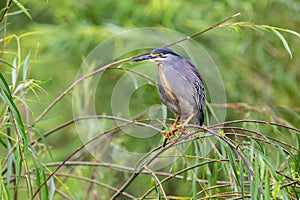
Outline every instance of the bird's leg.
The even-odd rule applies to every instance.
[[[174,123],[171,129],[172,129],[172,134],[173,134],[177,137],[178,137],[176,133],[177,129],[176,127],[179,125],[177,125],[181,117],[181,116],[178,115],[176,118]]]
[[[178,134],[177,136],[176,132],[179,131],[183,133],[185,133],[185,126],[191,121],[195,114],[194,111],[184,122],[183,124],[179,125],[177,125],[180,119],[180,115],[179,117],[178,115],[173,125],[168,132],[167,131],[166,137],[164,141],[163,146],[165,146],[168,140],[172,140],[171,134],[172,135],[173,135],[177,138],[178,138]]]
[[[192,119],[194,117],[195,113],[193,112],[184,122],[184,123],[180,125],[176,125],[176,130],[181,130],[181,132],[185,133],[185,127],[188,123],[189,125],[189,123]]]
[[[178,138],[178,134],[177,136],[176,131],[178,131],[178,129],[176,128],[179,121],[181,117],[178,115],[175,120],[175,121],[170,129],[166,134],[166,137],[164,141],[163,146],[165,146],[167,141],[170,140],[172,140],[172,135],[173,135],[177,138]]]

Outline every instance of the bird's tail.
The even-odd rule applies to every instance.
[[[200,112],[199,112],[197,113],[196,113],[194,117],[191,119],[190,124],[199,125],[199,126],[203,125],[204,121],[204,113]]]

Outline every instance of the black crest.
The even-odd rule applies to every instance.
[[[178,56],[179,55],[175,53],[171,50],[167,48],[158,48],[154,50],[150,53],[153,54],[162,54],[167,55],[165,54],[170,54]]]

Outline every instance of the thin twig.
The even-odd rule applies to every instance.
[[[160,181],[153,171],[146,166],[145,169],[145,170],[149,172],[152,177],[154,178],[157,183],[157,184],[159,187],[161,191],[162,195],[164,199],[167,199],[167,197]]]
[[[249,103],[237,102],[235,103],[210,103],[211,106],[217,108],[221,108],[238,109],[246,109],[249,107],[247,106],[254,107],[263,107],[272,108],[285,109],[289,109],[296,112],[300,112],[300,108],[298,107],[293,107],[284,105],[276,104],[256,103]]]
[[[0,18],[0,22],[1,22],[8,12],[9,9],[11,5],[13,0],[10,0],[7,4],[5,9]]]
[[[228,183],[221,185],[214,185],[210,187],[206,188],[204,189],[206,190],[202,190],[197,193],[197,195],[199,195],[203,193],[204,192],[215,189],[218,189],[222,187],[227,187],[231,186],[232,188],[232,184]]]
[[[288,147],[296,151],[300,152],[300,149],[296,148],[298,147],[292,146],[292,145],[275,138],[267,135],[263,135],[260,133],[259,132],[248,129],[243,128],[239,127],[223,127],[223,129],[226,129],[239,130],[247,132],[256,134],[257,135],[262,137],[264,138],[259,138],[252,136],[242,134],[230,133],[226,133],[226,135],[229,134],[237,135],[237,136],[250,138],[255,140],[262,141],[268,144],[273,144],[267,140],[271,140],[278,143]],[[267,139],[262,139],[265,138]]]
[[[300,181],[299,180],[296,180],[292,181],[288,183],[284,184],[280,186],[280,189],[283,189],[285,187],[296,184],[300,184]]]
[[[236,123],[257,123],[269,125],[281,127],[283,128],[292,130],[297,132],[300,133],[300,129],[293,127],[282,124],[260,120],[253,120],[247,119],[244,119],[240,120],[236,120],[228,121],[212,125],[212,126],[209,127],[212,128],[218,128],[218,127],[220,128],[224,126],[225,125]]]
[[[51,130],[44,133],[42,137],[40,137],[36,139],[37,140],[31,143],[31,145],[33,145],[37,142],[36,141],[41,141],[43,137],[46,137],[55,132],[77,122],[82,120],[97,119],[108,119],[120,121],[125,122],[129,124],[133,124],[142,126],[150,128],[155,130],[161,133],[165,133],[162,130],[155,127],[149,124],[144,123],[140,122],[137,120],[130,120],[123,118],[114,116],[104,115],[91,115],[87,116],[83,116],[77,117],[66,122]]]
[[[109,189],[113,191],[117,191],[117,189],[107,184],[101,182],[94,179],[87,178],[85,177],[72,174],[63,174],[59,173],[59,174],[56,175],[58,176],[62,176],[72,178],[74,178],[78,180],[81,180],[96,184],[104,187]],[[123,195],[132,199],[136,199],[135,197],[125,192],[121,194],[123,194]]]
[[[64,91],[44,110],[35,120],[33,124],[33,125],[41,119],[48,111],[52,109],[53,106],[69,92],[78,84],[82,81],[90,77],[115,65],[124,62],[129,61],[134,58],[132,57],[128,57],[130,58],[127,58],[113,62],[101,68],[99,68],[96,70],[88,74],[81,77],[75,81]]]
[[[220,25],[236,17],[240,16],[240,13],[237,13],[233,15],[227,18],[226,18],[218,23],[217,23],[214,25],[202,31],[198,32],[194,34],[192,34],[192,35],[177,41],[164,46],[165,47],[173,46],[174,45],[190,39],[195,37],[208,31],[216,28],[219,28]]]

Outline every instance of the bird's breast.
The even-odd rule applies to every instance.
[[[158,64],[159,89],[161,99],[166,106],[173,112],[179,115],[188,116],[194,111],[194,107],[195,101],[193,97],[194,91],[192,84],[182,71],[176,67],[170,65],[166,65]]]
[[[174,101],[178,101],[175,94],[174,93],[170,87],[168,79],[167,79],[164,71],[162,66],[160,65],[158,65],[158,72],[159,84],[161,85],[165,92],[168,97],[169,98],[173,100]]]

